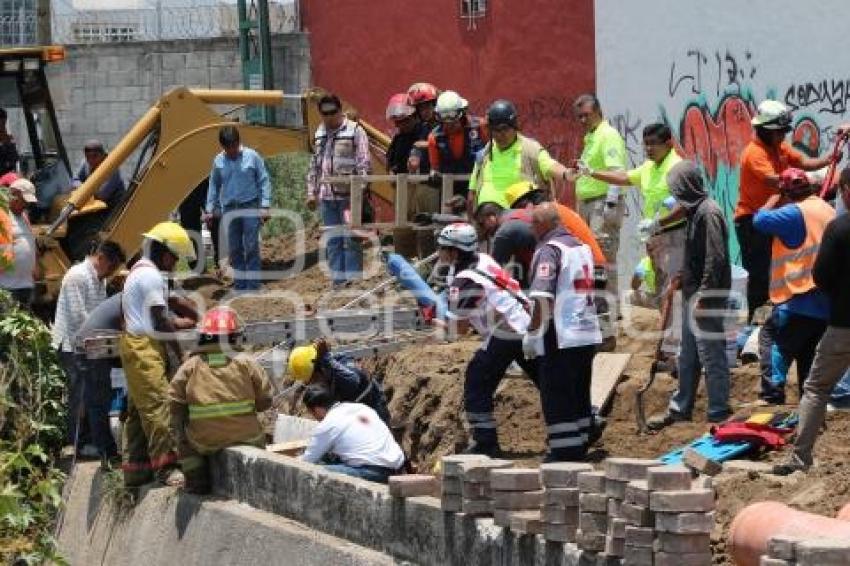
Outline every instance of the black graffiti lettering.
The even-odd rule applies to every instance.
[[[786,90],[785,101],[790,110],[807,109],[816,111],[820,113],[827,113],[837,115],[844,115],[850,106],[850,79],[824,79],[817,82],[809,82],[797,85],[792,85]]]
[[[690,94],[697,95],[703,93],[705,87],[711,88],[710,81],[714,82],[715,90],[717,96],[729,91],[741,93],[742,81],[754,78],[758,69],[752,62],[752,52],[746,51],[742,59],[728,50],[722,53],[719,49],[710,54],[697,48],[693,48],[686,51],[686,57],[691,60],[682,68],[677,67],[676,61],[671,62],[668,83],[668,96],[673,97],[684,87],[690,87]],[[713,54],[713,61],[709,65],[709,58]]]
[[[630,111],[626,109],[625,113],[615,115],[610,120],[611,125],[618,131],[624,140],[630,163],[634,165],[640,161],[642,156],[641,143],[642,141],[639,135],[642,124],[642,120],[638,117],[632,115]]]

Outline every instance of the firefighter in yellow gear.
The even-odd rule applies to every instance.
[[[185,490],[195,493],[207,493],[210,489],[207,457],[225,447],[241,444],[265,447],[265,433],[258,419],[258,413],[266,410],[272,406],[272,388],[264,370],[251,356],[237,351],[242,332],[235,310],[228,307],[217,307],[207,312],[203,319],[198,348],[180,367],[170,385],[169,391],[172,426],[179,445],[180,462],[185,478]]]
[[[170,349],[179,360],[180,349],[175,339],[177,331],[195,327],[197,316],[193,303],[178,297],[169,297],[168,285],[165,274],[172,272],[180,258],[194,259],[194,250],[191,238],[181,226],[172,222],[161,222],[144,234],[143,255],[132,267],[126,281],[122,295],[122,308],[125,332],[120,338],[119,351],[128,386],[128,405],[124,431],[123,464],[124,482],[127,487],[136,487],[149,482],[154,474],[161,483],[173,486],[181,486],[184,480],[177,463],[176,443],[170,429],[168,406],[168,384],[169,368],[166,350]]]

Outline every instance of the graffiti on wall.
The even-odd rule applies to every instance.
[[[754,95],[759,69],[752,52],[734,53],[729,50],[692,48],[683,51],[681,57],[669,63],[665,96],[659,103],[659,119],[669,124],[674,134],[674,145],[681,155],[700,164],[704,171],[710,193],[731,220],[738,196],[740,160],[742,152],[753,136],[751,121],[761,100],[765,98],[783,99],[778,93],[785,93],[784,102],[794,114],[793,129],[788,139],[797,149],[810,156],[816,156],[830,149],[834,142],[836,120],[846,113],[850,99],[850,80],[824,79],[813,82],[792,83],[783,90],[771,84],[759,98]],[[626,111],[612,117],[611,122],[625,138],[629,160],[634,166],[644,159],[640,130],[653,119],[641,118]],[[734,258],[738,256],[738,247],[733,235],[731,246]]]

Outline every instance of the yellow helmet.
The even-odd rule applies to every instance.
[[[191,238],[185,229],[177,223],[168,221],[157,224],[147,232],[142,234],[144,237],[161,243],[177,256],[191,260],[196,260],[194,246]]]
[[[291,352],[288,359],[288,371],[291,377],[295,380],[306,384],[311,378],[313,374],[318,354],[317,348],[313,345],[295,347]]]
[[[515,183],[508,187],[505,192],[505,197],[510,207],[521,198],[533,190],[534,190],[533,184],[529,181],[522,181]]]

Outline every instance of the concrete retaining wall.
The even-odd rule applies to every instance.
[[[438,499],[427,497],[403,499],[390,497],[386,486],[325,472],[319,467],[287,457],[248,447],[226,449],[218,457],[213,468],[215,492],[220,496],[249,504],[253,507],[296,520],[307,526],[402,559],[425,565],[461,564],[465,566],[490,565],[496,566],[521,565],[571,566],[586,563],[577,547],[571,544],[546,542],[539,536],[521,536],[493,524],[493,519],[476,519],[460,514],[442,512]]]
[[[231,501],[202,499],[167,488],[149,489],[142,493],[139,504],[126,512],[121,512],[112,501],[103,497],[103,476],[96,463],[78,465],[69,487],[69,498],[59,538],[60,551],[71,565],[107,564],[111,566],[204,565],[298,564],[327,566],[336,564],[357,565],[388,565],[398,563],[389,556],[307,528],[295,522]]]

